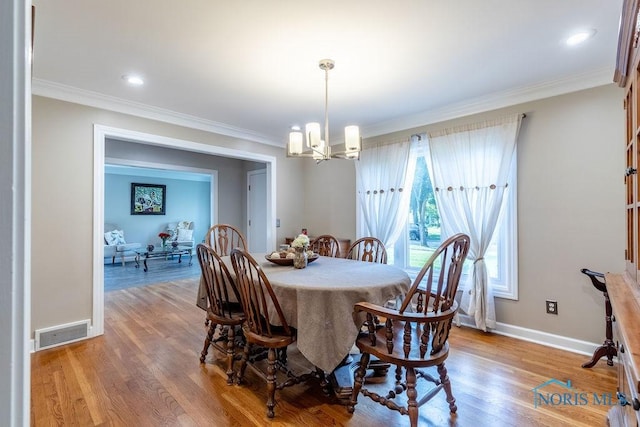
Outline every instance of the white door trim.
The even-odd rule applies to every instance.
[[[0,249],[0,323],[2,330],[0,338],[0,425],[14,427],[30,425],[30,371],[31,297],[30,255],[31,241],[31,65],[30,59],[31,21],[31,1],[10,0],[0,3],[0,76],[0,149],[0,167],[2,178],[0,189],[0,237],[3,243]]]
[[[267,178],[267,220],[269,225],[267,229],[267,241],[268,247],[274,247],[276,232],[275,222],[276,204],[276,157],[272,156],[189,141],[101,125],[94,123],[94,164],[93,237],[94,256],[93,261],[93,323],[90,333],[91,337],[104,334],[104,282],[103,237],[102,230],[104,222],[104,181],[105,147],[107,138],[120,139],[131,142],[176,149],[244,160],[263,162],[266,164]]]

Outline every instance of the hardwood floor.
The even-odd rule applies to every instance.
[[[194,250],[192,261],[192,265],[189,265],[189,256],[185,254],[182,258],[182,262],[177,262],[177,255],[172,259],[155,258],[148,260],[148,271],[145,272],[143,268],[143,260],[140,261],[140,267],[136,269],[136,263],[133,261],[127,261],[124,266],[120,262],[104,264],[104,288],[105,292],[160,283],[180,280],[190,278],[199,277],[201,273],[197,257]]]
[[[266,387],[264,381],[248,369],[246,373],[247,384],[243,386],[227,386],[223,355],[211,349],[204,366],[198,362],[205,334],[203,312],[195,306],[197,279],[185,279],[164,284],[113,291],[105,294],[105,335],[93,339],[32,354],[31,421],[32,426],[67,425],[89,426],[100,425],[134,426],[243,426],[254,425],[303,426],[375,426],[408,425],[408,419],[361,396],[353,416],[332,397],[325,397],[316,383],[295,386],[276,392],[275,419],[266,418]],[[420,426],[604,426],[607,407],[592,396],[612,393],[615,404],[615,369],[601,360],[592,370],[579,367],[588,357],[471,329],[453,327],[450,340],[451,352],[446,364],[459,411],[450,416],[443,392],[420,408]],[[534,408],[534,389],[552,379],[571,382],[572,391],[557,384],[546,385],[539,390],[552,396]],[[559,404],[562,398],[571,404]]]

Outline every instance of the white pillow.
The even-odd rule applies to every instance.
[[[177,223],[177,229],[189,229],[191,225],[191,221],[181,221]]]
[[[124,238],[124,234],[123,230],[114,230],[104,233],[105,242],[109,245],[117,245],[126,244],[126,242]]]
[[[175,240],[180,241],[191,241],[193,238],[193,230],[178,228],[177,239]]]

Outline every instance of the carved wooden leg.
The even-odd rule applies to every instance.
[[[369,353],[362,353],[360,363],[355,373],[354,384],[350,402],[347,407],[349,413],[353,413],[355,409],[355,405],[357,404],[357,398],[364,381],[364,378],[369,361],[370,357]]]
[[[247,342],[244,347],[243,355],[242,356],[240,366],[236,380],[236,384],[240,385],[245,371],[247,362],[249,358],[251,344]]]
[[[418,424],[418,410],[417,401],[416,380],[416,376],[415,371],[413,367],[406,367],[406,374],[407,396],[408,400],[407,404],[408,408],[408,414],[410,419],[410,423],[411,427],[416,427]]]
[[[324,371],[316,366],[316,375],[319,380],[320,385],[322,391],[325,396],[330,396],[331,392],[331,387],[326,375]]]
[[[227,355],[227,384],[231,385],[234,381],[234,374],[233,367],[235,348],[235,326],[233,325],[228,326],[227,339],[226,351]]]
[[[277,359],[281,362],[282,366],[286,366],[287,364],[288,357],[287,354],[287,347],[285,347],[281,349],[278,349],[278,355]]]
[[[267,393],[268,397],[267,402],[267,415],[270,419],[274,417],[275,396],[276,380],[276,356],[274,348],[269,348],[268,353],[267,381]]]
[[[396,365],[395,374],[396,384],[400,384],[402,380],[402,368],[400,365]]]
[[[455,399],[453,396],[450,381],[444,363],[438,365],[438,372],[440,376],[440,380],[444,388],[446,395],[446,399],[449,404],[451,414],[457,412],[457,407],[455,404]]]
[[[208,349],[213,339],[213,337],[215,330],[216,324],[211,323],[206,336],[203,349],[201,353],[200,362],[203,363],[205,362],[205,359],[208,352]]]

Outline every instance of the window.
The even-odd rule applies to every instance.
[[[440,219],[436,204],[426,159],[423,153],[418,153],[415,157],[415,172],[411,187],[412,191],[408,218],[405,231],[392,247],[387,248],[389,256],[388,262],[406,270],[412,278],[416,275],[441,241],[440,228]],[[510,299],[518,299],[517,276],[517,237],[516,168],[516,152],[512,164],[510,185],[505,194],[505,203],[491,243],[485,255],[485,261],[494,296]],[[465,261],[465,274],[470,271],[472,261]],[[467,280],[463,276],[462,283]]]

